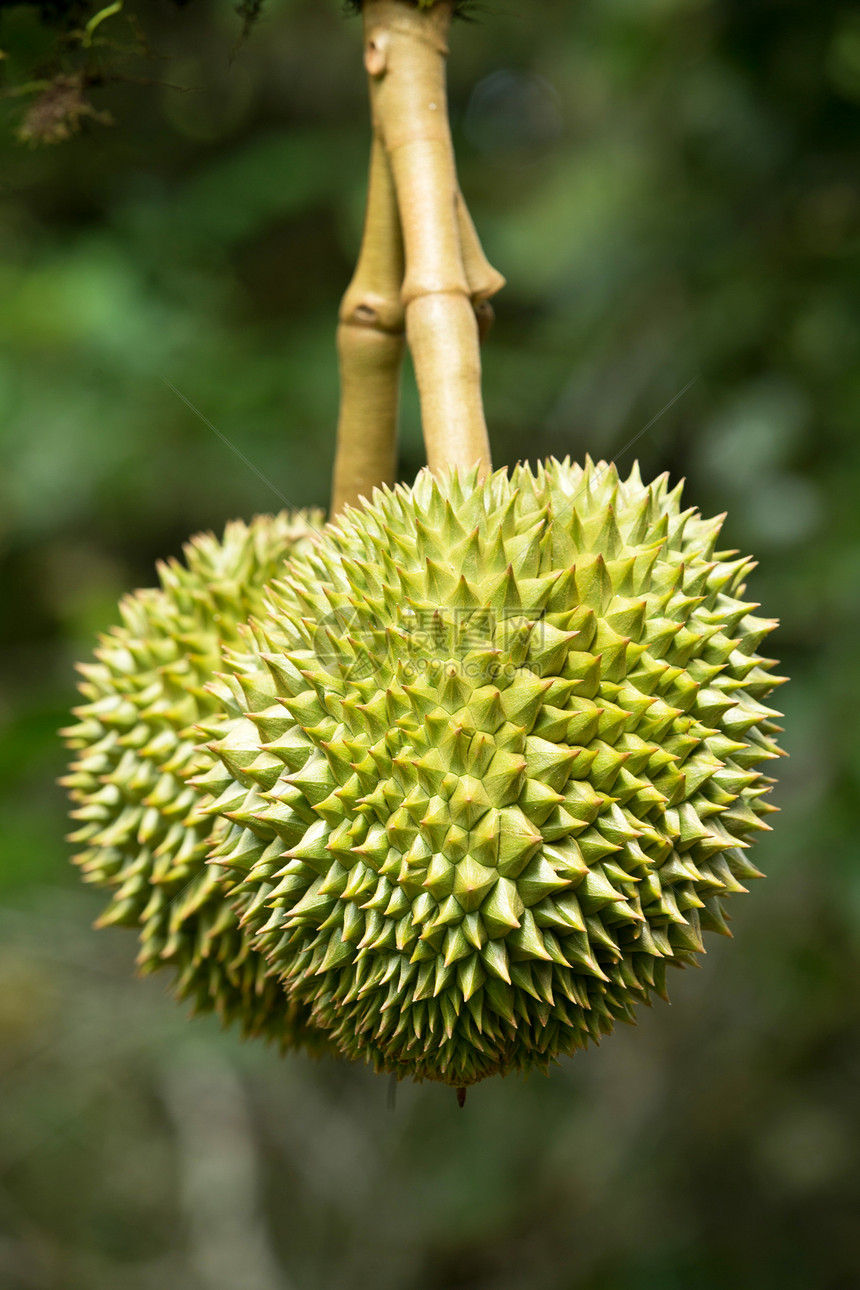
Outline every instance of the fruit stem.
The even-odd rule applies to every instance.
[[[373,136],[364,231],[356,270],[340,306],[337,339],[341,390],[331,512],[334,517],[347,505],[356,505],[380,483],[394,483],[396,473],[399,388],[405,337],[404,311],[400,296],[404,267],[403,244],[393,182],[386,152],[377,134]]]
[[[480,477],[492,468],[482,400],[478,318],[487,321],[486,300],[503,282],[487,263],[459,192],[448,114],[445,72],[448,34],[453,12],[453,0],[438,0],[430,9],[402,0],[364,0],[365,65],[371,80],[371,99],[375,134],[382,141],[391,166],[405,249],[405,275],[400,293],[421,402],[423,430],[429,468],[436,474],[448,469],[478,467]]]

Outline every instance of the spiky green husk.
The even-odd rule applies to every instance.
[[[228,524],[222,540],[206,534],[192,539],[185,548],[186,564],[173,560],[159,567],[160,587],[127,596],[119,606],[123,624],[102,638],[96,663],[82,666],[84,704],[75,711],[79,723],[63,732],[77,756],[65,781],[77,806],[73,813],[82,823],[71,839],[84,848],[75,858],[87,881],[110,889],[112,897],[99,923],[140,928],[139,968],[143,974],[167,966],[174,968],[176,994],[191,1000],[196,1010],[216,1010],[226,1022],[237,1020],[246,1033],[266,1033],[287,1044],[306,1040],[305,1009],[287,999],[262,958],[240,933],[227,885],[205,862],[213,820],[199,809],[198,794],[187,779],[213,769],[214,757],[199,745],[197,724],[213,717],[218,705],[204,687],[223,666],[223,648],[237,642],[239,625],[261,605],[264,584],[279,571],[285,558],[305,546],[322,519],[321,515],[281,515]]]
[[[234,721],[216,749],[232,781],[211,808],[234,821],[214,851],[214,862],[232,875],[246,933],[346,1056],[370,1058],[378,1069],[462,1086],[494,1073],[541,1068],[608,1032],[653,991],[664,995],[666,966],[689,964],[702,949],[702,930],[727,931],[721,900],[758,873],[745,856],[750,839],[762,828],[770,782],[755,767],[776,757],[774,715],[761,701],[776,683],[757,647],[774,625],[741,598],[751,562],[715,549],[721,523],[680,508],[680,486],[669,492],[665,476],[645,488],[636,470],[622,483],[613,467],[589,462],[498,472],[485,483],[422,474],[413,489],[382,490],[362,511],[351,511],[271,589],[252,655],[234,661],[236,678],[218,690]]]

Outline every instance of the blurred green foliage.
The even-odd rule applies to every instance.
[[[727,538],[762,559],[751,590],[783,623],[774,645],[790,675],[778,817],[757,858],[769,876],[736,911],[737,942],[712,946],[702,972],[675,978],[673,1003],[544,1079],[489,1083],[472,1090],[463,1113],[445,1088],[401,1086],[390,1111],[387,1086],[362,1070],[242,1046],[206,1021],[187,1022],[157,980],[132,981],[133,938],[88,930],[100,904],[68,867],[57,729],[73,697],[72,662],[114,618],[114,602],[195,530],[280,505],[326,502],[337,399],[332,323],[359,239],[368,135],[356,24],[334,0],[271,0],[246,42],[230,0],[147,1],[100,25],[115,43],[133,46],[122,75],[90,93],[112,127],[89,118],[67,143],[34,150],[15,141],[26,100],[2,99],[0,229],[0,1279],[3,1290],[352,1290],[685,1290],[849,1288],[860,1284],[855,1218],[860,1197],[860,809],[858,621],[860,617],[860,265],[860,24],[850,6],[830,0],[588,0],[488,5],[455,33],[450,91],[463,183],[491,258],[509,277],[485,356],[488,411],[497,461],[588,451],[688,477],[688,498],[707,512],[728,510]],[[7,87],[36,75],[50,48],[30,6],[2,4],[0,30]],[[422,464],[415,393],[408,385],[403,415],[402,474]],[[169,380],[273,483],[269,490],[164,383]],[[128,11],[146,28],[147,50],[139,49]]]

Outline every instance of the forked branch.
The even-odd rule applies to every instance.
[[[365,232],[356,273],[342,303],[338,333],[341,382],[341,400],[332,514],[394,478],[399,378],[405,334],[411,349],[419,391],[427,461],[434,473],[477,466],[481,477],[492,468],[482,400],[480,346],[494,318],[490,299],[505,283],[488,261],[459,188],[448,117],[445,64],[454,0],[438,0],[430,9],[405,0],[364,0],[364,55],[369,78],[374,135]]]
[[[407,333],[420,393],[423,431],[429,467],[434,471],[477,466],[483,475],[492,467],[483,408],[478,324],[473,299],[480,305],[502,282],[487,265],[460,195],[449,124],[445,72],[447,40],[453,9],[452,0],[440,0],[428,10],[400,0],[364,0],[365,62],[370,77],[374,127],[390,158],[405,246],[405,275],[402,291]],[[471,280],[464,252],[464,236],[469,245]]]

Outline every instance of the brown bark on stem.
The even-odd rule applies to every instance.
[[[407,333],[418,382],[428,463],[433,472],[477,466],[482,476],[492,468],[482,400],[478,326],[461,237],[461,205],[448,118],[445,72],[446,42],[453,9],[451,0],[438,0],[430,10],[399,0],[364,0],[365,62],[370,78],[375,131],[385,147],[391,165],[404,239],[406,268],[402,291]]]
[[[347,505],[358,505],[362,497],[369,498],[375,485],[394,482],[396,473],[398,403],[405,328],[401,289],[404,267],[403,246],[395,193],[387,156],[379,138],[373,135],[365,226],[357,267],[340,307],[337,337],[341,394],[331,512],[334,517]]]

